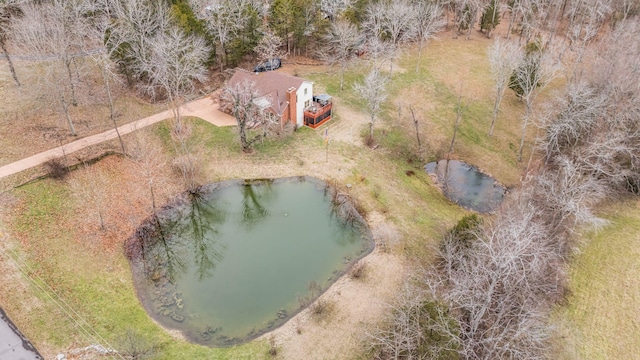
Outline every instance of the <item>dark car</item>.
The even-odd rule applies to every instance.
[[[261,72],[275,70],[281,67],[281,62],[280,58],[273,58],[275,59],[268,60],[262,63],[257,65],[254,69],[255,72]]]

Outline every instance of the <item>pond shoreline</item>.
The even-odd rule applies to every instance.
[[[481,213],[492,213],[498,208],[504,199],[507,189],[505,185],[501,183],[486,172],[482,171],[476,166],[457,159],[443,159],[436,162],[431,162],[424,165],[424,171],[430,176],[437,187],[449,200],[465,209]],[[444,171],[440,167],[445,167]]]
[[[335,270],[325,286],[318,292],[314,292],[312,300],[303,302],[293,311],[287,312],[282,310],[278,312],[278,321],[269,323],[256,331],[252,331],[241,339],[217,334],[219,328],[207,328],[200,336],[212,339],[215,334],[220,338],[226,338],[225,343],[206,343],[211,340],[198,341],[184,331],[164,324],[157,316],[163,316],[148,301],[143,301],[147,285],[143,275],[147,270],[144,263],[144,248],[152,245],[139,240],[153,235],[158,224],[178,216],[187,208],[193,196],[199,196],[193,192],[184,192],[173,198],[159,209],[156,214],[148,217],[124,243],[126,257],[128,257],[136,295],[141,304],[153,321],[167,331],[172,337],[198,344],[211,347],[230,347],[262,337],[287,324],[301,312],[304,311],[334,286],[336,282],[340,281],[354,264],[373,253],[375,249],[375,245],[372,234],[367,222],[357,210],[351,198],[348,194],[341,192],[328,182],[310,176],[294,176],[285,178],[265,179],[237,179],[208,184],[200,187],[197,191],[202,194],[209,194],[232,186],[274,184],[289,182],[305,182],[313,184],[317,190],[324,192],[339,209],[337,215],[353,222],[361,231],[361,236],[367,239],[366,246],[358,257],[345,259],[346,268],[339,271]],[[166,278],[161,282],[161,286],[168,294],[169,302],[182,304],[181,292],[170,290],[175,286]],[[175,321],[180,323],[185,319],[181,315],[170,313],[168,316]]]

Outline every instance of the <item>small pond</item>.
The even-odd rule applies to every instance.
[[[355,262],[373,250],[373,242],[368,228],[346,196],[337,194],[323,182],[309,177],[298,177],[276,180],[230,181],[204,186],[197,195],[185,194],[162,209],[156,218],[146,221],[127,242],[126,253],[131,262],[134,279],[139,298],[150,315],[166,328],[179,330],[192,342],[210,346],[229,346],[250,340],[281,325],[297,312],[307,306],[343,274]]]
[[[505,193],[504,187],[493,178],[481,172],[475,167],[457,160],[441,160],[438,162],[432,162],[425,165],[425,169],[427,173],[437,176],[438,182],[446,197],[452,201],[466,208],[480,212],[490,212],[494,210],[502,203]]]

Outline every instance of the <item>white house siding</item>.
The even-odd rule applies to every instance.
[[[303,81],[301,86],[298,89],[296,94],[297,98],[296,117],[297,117],[296,122],[299,127],[303,125],[304,114],[305,104],[306,101],[312,102],[313,92],[313,83],[309,81]],[[306,90],[306,96],[305,93],[305,88]]]

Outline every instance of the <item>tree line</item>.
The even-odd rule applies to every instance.
[[[587,46],[596,36],[603,25],[623,23],[640,9],[637,0],[565,0],[561,2],[546,0],[435,0],[431,1],[415,0],[169,0],[158,1],[142,0],[1,0],[0,5],[0,44],[16,86],[20,85],[9,51],[35,59],[41,59],[35,79],[37,96],[47,98],[59,108],[73,136],[77,133],[70,108],[78,105],[77,87],[83,85],[92,65],[100,69],[112,120],[115,125],[112,90],[122,79],[141,94],[153,100],[167,100],[174,111],[178,129],[180,124],[179,106],[208,75],[207,69],[218,67],[221,72],[247,58],[265,59],[303,53],[339,66],[342,90],[345,70],[358,54],[366,52],[371,62],[371,72],[366,78],[366,85],[358,87],[358,93],[365,99],[370,117],[370,144],[377,112],[385,96],[372,96],[371,90],[381,87],[388,77],[380,75],[383,64],[387,64],[391,75],[394,62],[405,44],[415,44],[418,48],[417,72],[424,45],[447,25],[468,38],[476,25],[489,36],[503,18],[508,18],[507,39],[516,32],[525,48],[509,45],[499,46],[490,53],[492,68],[496,77],[496,101],[490,135],[499,110],[500,100],[507,85],[523,99],[525,108],[518,159],[522,160],[524,140],[537,94],[558,74],[545,50],[552,46],[570,48],[579,64]]]

